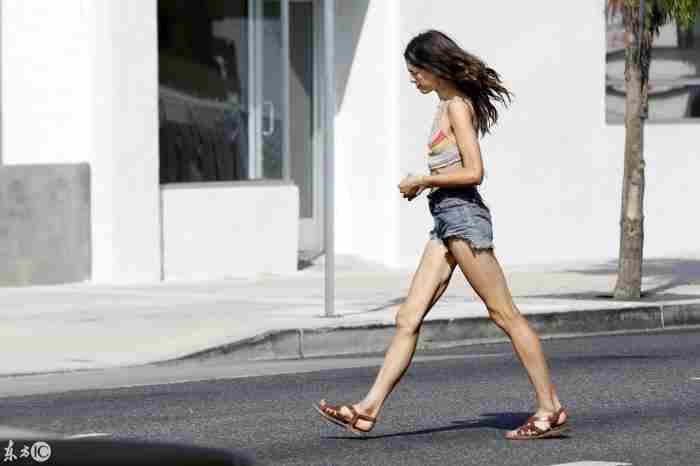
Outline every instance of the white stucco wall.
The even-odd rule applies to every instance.
[[[97,282],[138,282],[159,280],[161,276],[159,189],[158,93],[157,0],[90,1],[92,17],[92,37],[91,60],[93,81],[92,102],[92,113],[94,120],[94,143],[92,148],[93,194],[93,280]]]
[[[411,203],[386,201],[384,194],[394,198],[396,181],[406,172],[425,173],[425,148],[438,97],[420,95],[407,77],[402,58],[403,48],[416,33],[432,28],[443,30],[498,71],[515,96],[512,106],[501,110],[499,124],[480,142],[487,173],[481,190],[492,211],[497,255],[506,265],[617,259],[624,138],[624,128],[605,124],[604,79],[604,0],[551,3],[546,8],[533,10],[530,5],[503,0],[488,3],[422,2],[416,0],[399,3],[397,37],[380,36],[373,26],[389,35],[392,10],[382,2],[371,0],[348,85],[348,90],[338,116],[339,133],[375,135],[387,116],[397,118],[397,133],[381,156],[396,161],[375,172],[357,160],[357,138],[338,138],[338,163],[353,167],[339,172],[339,184],[353,187],[352,198],[339,196],[337,211],[353,211],[352,224],[361,229],[375,229],[379,215],[390,218],[398,214],[396,228],[382,237],[388,265],[416,266],[432,224],[425,197]],[[647,169],[645,257],[699,254],[700,215],[686,215],[688,201],[700,199],[700,186],[695,179],[700,169],[700,123],[647,124],[645,153]],[[365,257],[376,257],[373,252],[379,238],[360,237],[356,235],[349,250]],[[377,110],[377,96],[387,92],[387,80],[398,90],[395,110]],[[367,150],[378,153],[380,137],[368,137]],[[387,191],[367,193],[367,185],[388,186]],[[374,205],[373,210],[353,207]]]
[[[369,260],[385,263],[394,263],[398,253],[398,217],[399,213],[397,146],[399,131],[397,83],[402,59],[397,52],[398,0],[359,0],[351,2],[336,2],[336,62],[338,111],[336,119],[336,190],[336,251],[341,254],[360,255]]]
[[[700,122],[691,124],[647,124],[645,130],[645,150],[646,172],[645,201],[645,236],[644,251],[645,257],[686,258],[700,258],[700,215],[698,205],[700,201],[700,185],[697,178],[700,173]],[[607,128],[608,140],[611,148],[609,152],[622,159],[624,147],[624,130],[620,126]],[[619,193],[622,180],[622,175],[620,170],[617,191]],[[617,256],[617,242],[612,250]],[[619,218],[619,203],[615,219]]]
[[[624,128],[605,124],[603,0],[551,3],[544,9],[532,10],[524,3],[496,0],[487,4],[412,0],[360,0],[337,3],[336,67],[339,100],[336,121],[336,252],[356,255],[390,265],[415,265],[432,225],[425,198],[407,204],[395,188],[404,173],[425,173],[425,146],[437,99],[420,95],[409,82],[401,54],[411,36],[428,28],[442,29],[497,70],[516,97],[511,108],[502,111],[499,125],[481,142],[488,175],[482,190],[493,212],[497,253],[505,264],[613,259],[617,256]],[[160,189],[158,181],[157,44],[156,0],[1,0],[0,11],[2,163],[91,163],[93,280],[97,282],[153,281],[161,277]],[[215,276],[286,270],[296,267],[298,195],[293,188],[266,189],[244,186],[232,190],[164,190],[166,276]],[[646,257],[700,254],[697,241],[700,217],[691,212],[700,195],[699,123],[647,125]],[[263,259],[244,256],[256,248],[228,251],[227,264],[204,262],[178,247],[209,238],[212,252],[224,242],[261,244],[260,228],[277,232],[282,225],[291,244]],[[200,223],[222,233],[217,238],[209,229],[182,230],[211,198],[227,209],[238,204],[237,226],[211,214]],[[249,231],[240,217],[264,223]],[[282,267],[270,261],[275,255],[282,257]],[[268,210],[280,218],[272,224]]]
[[[2,79],[2,163],[9,164],[51,163],[72,163],[89,161],[91,143],[90,92],[92,85],[90,62],[90,10],[84,1],[76,0],[55,1],[47,0],[2,0],[0,4]]]
[[[497,254],[504,263],[526,263],[609,255],[613,251],[604,241],[615,240],[617,227],[615,216],[619,196],[615,190],[621,163],[605,151],[603,83],[604,74],[603,59],[604,33],[601,1],[553,3],[546,8],[534,10],[526,4],[498,0],[488,4],[470,4],[454,14],[444,14],[444,8],[419,7],[402,9],[402,45],[418,32],[430,28],[443,30],[501,74],[505,84],[515,95],[513,105],[505,110],[501,107],[499,125],[480,142],[487,174],[481,191],[492,211]],[[401,152],[418,155],[404,161],[407,167],[423,163],[418,147],[423,148],[436,103],[436,96],[422,97],[411,85],[402,84],[402,103],[408,108],[400,114],[416,116],[404,119],[405,137],[401,138]],[[400,262],[409,263],[417,259],[417,234],[402,237]],[[405,231],[424,230],[430,223],[413,212],[406,212],[400,220]],[[507,15],[494,15],[499,11],[508,11]]]
[[[158,280],[160,276],[159,224],[156,0],[125,0],[117,2],[109,0],[4,0],[0,3],[2,22],[2,161],[6,164],[88,162],[91,168],[93,280],[97,282],[125,282]]]
[[[162,190],[163,221],[164,279],[212,279],[254,275],[260,273],[287,274],[297,271],[297,257],[299,205],[298,188],[292,184],[238,183],[185,184],[164,186]]]

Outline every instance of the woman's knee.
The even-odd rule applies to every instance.
[[[500,328],[505,330],[509,329],[523,317],[515,307],[503,304],[498,305],[487,305],[489,316],[494,323]]]
[[[399,333],[412,335],[418,333],[422,322],[420,315],[419,309],[415,306],[408,303],[404,303],[397,314],[395,320],[397,333]]]

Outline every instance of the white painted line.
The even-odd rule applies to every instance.
[[[95,437],[100,437],[112,435],[108,433],[86,433],[84,434],[78,434],[67,437],[69,439],[92,438]]]
[[[694,377],[696,378],[691,378],[691,380],[700,381],[700,377]]]
[[[584,462],[566,463],[567,464],[551,465],[554,466],[633,466],[629,463],[613,462],[588,461],[582,461]]]

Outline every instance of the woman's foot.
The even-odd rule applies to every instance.
[[[561,405],[556,411],[550,412],[539,410],[532,416],[521,426],[516,429],[506,433],[505,438],[513,440],[524,440],[544,438],[559,436],[568,428],[567,421],[569,416]]]
[[[358,405],[344,405],[336,406],[328,404],[325,400],[321,400],[318,405],[315,405],[316,410],[327,420],[347,429],[355,433],[366,433],[372,430],[376,422],[376,417],[373,417],[371,412],[362,408]]]
[[[557,426],[557,413],[553,412],[550,415],[544,416],[533,415],[522,425],[515,430],[509,431],[505,434],[505,438],[511,440],[528,440],[545,438],[559,436],[564,427],[562,426]]]

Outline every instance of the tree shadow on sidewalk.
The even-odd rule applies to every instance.
[[[643,288],[641,299],[631,301],[639,302],[650,301],[681,300],[699,299],[700,295],[669,293],[665,293],[678,287],[690,285],[700,285],[700,260],[676,258],[666,259],[645,259],[643,265],[643,277],[654,279],[662,284],[648,288]],[[532,295],[526,297],[562,299],[611,300],[613,289],[603,293],[599,292],[556,293]],[[585,268],[561,270],[560,272],[565,273],[600,276],[605,275],[617,276],[617,260],[612,260],[599,265]]]
[[[478,419],[471,419],[452,421],[450,425],[439,427],[417,430],[374,435],[370,434],[361,436],[331,436],[325,437],[330,439],[349,440],[373,440],[397,437],[406,437],[420,435],[424,435],[470,429],[481,429],[485,428],[496,429],[504,432],[515,429],[524,423],[533,413],[517,412],[509,413],[482,413]],[[553,437],[547,440],[565,439],[570,438],[565,434],[558,437]]]

